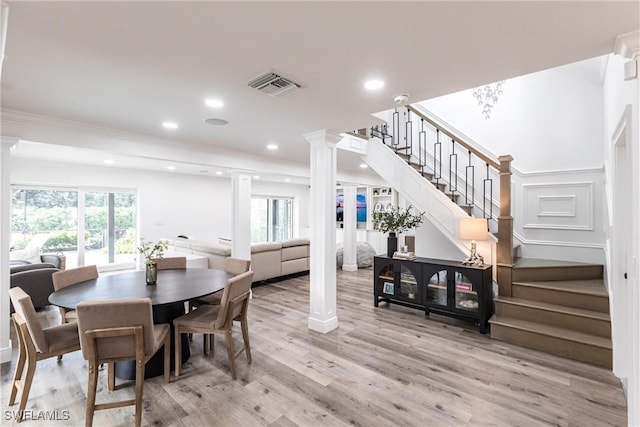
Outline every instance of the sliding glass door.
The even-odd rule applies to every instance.
[[[36,188],[12,186],[12,196],[11,249],[38,248],[44,253],[63,253],[66,257],[67,268],[93,264],[104,267],[119,267],[126,268],[135,266],[135,253],[137,213],[136,196],[135,191],[90,190],[54,188]]]
[[[251,202],[251,238],[253,243],[277,241],[288,239],[292,237],[292,222],[293,202],[291,198],[252,197]]]

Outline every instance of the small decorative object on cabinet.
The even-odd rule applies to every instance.
[[[481,333],[486,333],[489,319],[493,314],[492,266],[479,267],[465,266],[461,262],[422,258],[411,261],[376,255],[374,259],[374,306],[378,307],[380,300],[423,310],[427,316],[431,312],[477,323]]]

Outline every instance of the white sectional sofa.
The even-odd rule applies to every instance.
[[[254,282],[266,280],[297,273],[309,271],[309,239],[290,239],[284,241],[264,243],[255,243],[251,245],[251,269],[254,273]],[[231,247],[227,244],[207,242],[193,239],[176,238],[178,239],[166,239],[169,244],[169,251],[204,256],[208,257],[208,268],[224,269],[225,259],[231,255]]]

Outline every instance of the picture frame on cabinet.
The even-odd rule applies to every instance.
[[[384,282],[383,285],[383,293],[391,295],[395,294],[394,293],[394,283],[392,282]]]

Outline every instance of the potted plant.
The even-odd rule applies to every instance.
[[[160,240],[156,243],[150,242],[145,242],[143,238],[141,238],[141,242],[139,247],[137,247],[138,252],[142,254],[145,258],[146,276],[146,281],[148,285],[152,285],[156,283],[157,279],[157,263],[153,260],[156,258],[162,258],[166,249],[168,248],[168,242],[164,240]]]
[[[413,207],[410,206],[405,209],[401,208],[391,207],[383,211],[373,212],[373,220],[377,225],[377,229],[384,233],[389,233],[388,241],[387,256],[392,257],[397,248],[397,234],[401,233],[408,230],[416,227],[422,223],[424,213],[412,214]]]

